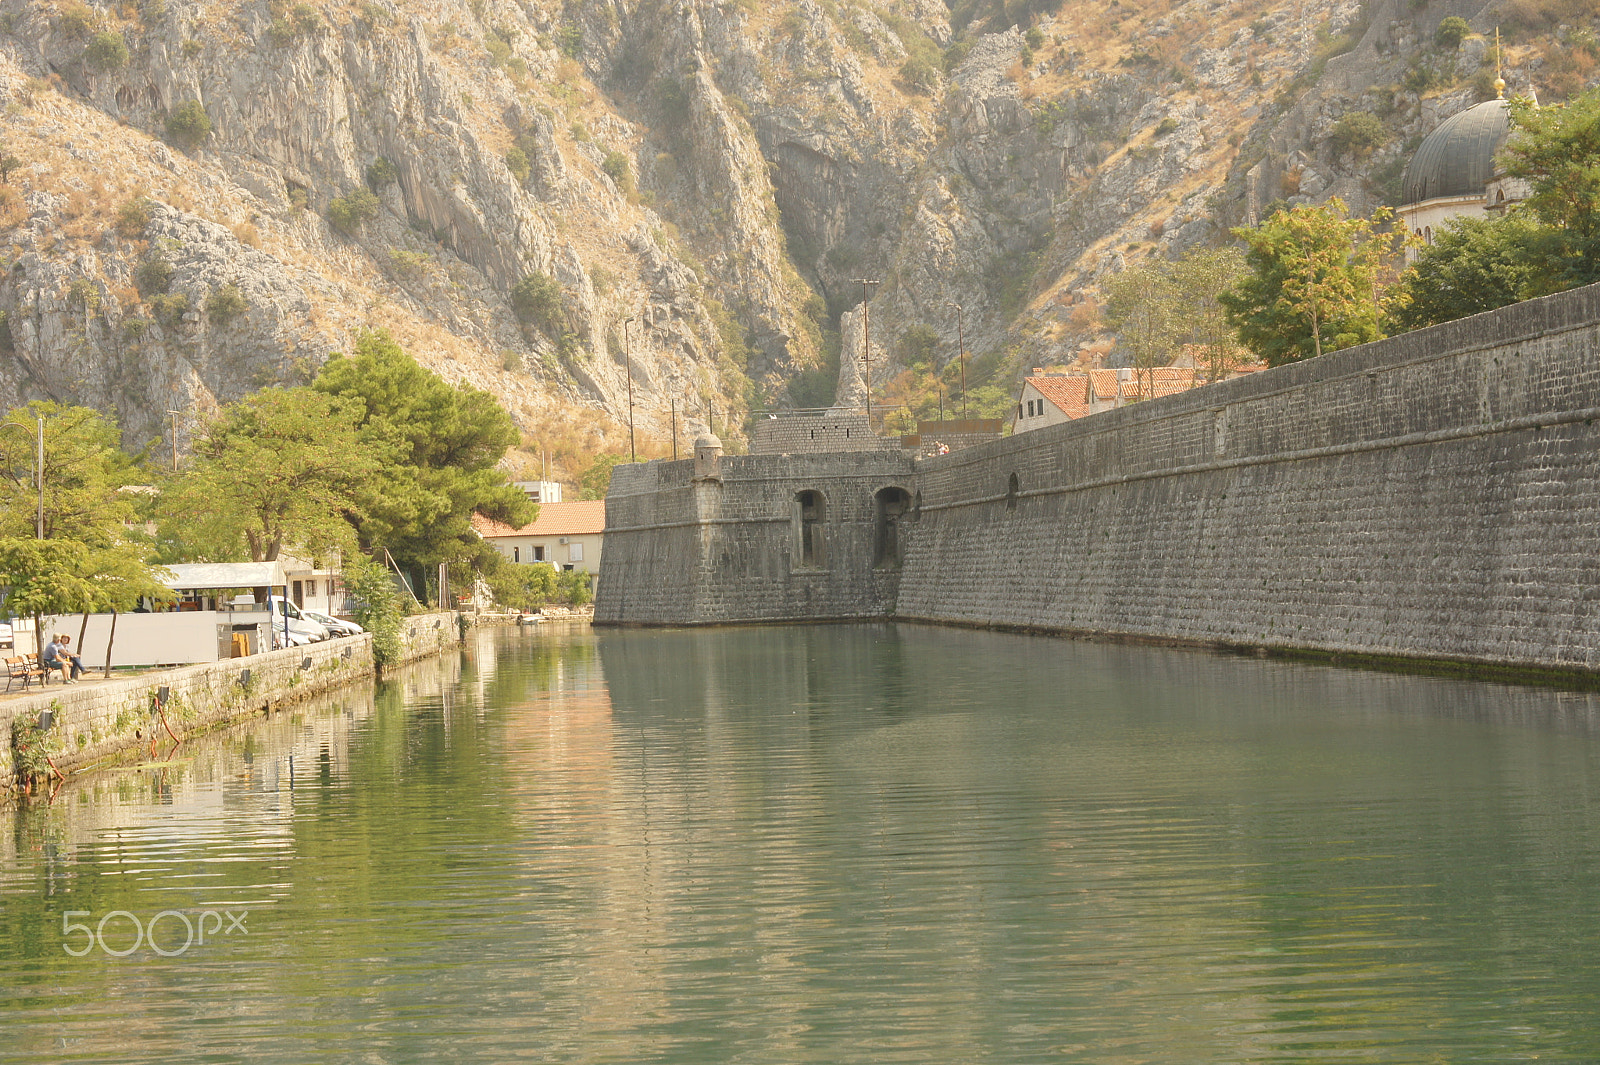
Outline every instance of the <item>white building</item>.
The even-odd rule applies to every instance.
[[[601,500],[570,503],[546,503],[541,505],[538,518],[530,524],[517,529],[479,514],[473,517],[473,526],[481,537],[514,563],[548,562],[560,570],[574,570],[597,573],[600,566],[605,518],[605,502]]]

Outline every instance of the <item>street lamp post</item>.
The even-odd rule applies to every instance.
[[[636,317],[630,317],[624,320],[625,360],[626,364],[628,388],[630,446],[630,462],[636,462],[635,434],[634,423],[634,407],[631,370],[631,342],[630,325],[636,321]]]
[[[37,448],[35,462],[35,473],[37,493],[36,539],[44,540],[44,482],[43,477],[44,455],[44,422],[41,414],[36,414],[37,424]],[[30,428],[18,422],[0,422],[0,428],[14,428],[26,433],[30,433]]]
[[[872,431],[872,416],[870,362],[869,297],[868,286],[882,283],[872,279],[859,278],[854,280],[862,285],[863,293],[862,309],[863,325],[863,369],[866,420],[869,435]]]
[[[956,309],[958,317],[958,360],[960,364],[961,372],[962,413],[963,421],[967,419],[966,360],[964,348],[964,332],[963,309],[960,304],[951,301],[947,304]]]

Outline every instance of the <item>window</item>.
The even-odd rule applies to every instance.
[[[584,560],[583,544],[575,541],[569,544],[569,561],[574,562],[579,562]]]
[[[792,503],[792,526],[798,565],[803,568],[822,568],[826,562],[824,531],[826,504],[822,493],[814,490],[804,490],[796,494]]]
[[[544,545],[536,545],[531,548],[532,554],[532,561],[539,562],[545,561],[545,549]]]

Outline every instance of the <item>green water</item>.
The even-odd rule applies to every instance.
[[[379,689],[356,691],[186,746],[165,766],[105,774],[0,819],[0,1060],[142,1062],[1162,1062],[1494,1062],[1600,1060],[1600,704],[1596,697],[1167,651],[905,626],[829,626],[681,632],[493,631]],[[155,940],[118,957],[157,913]]]

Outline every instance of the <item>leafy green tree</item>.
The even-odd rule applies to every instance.
[[[338,230],[348,235],[355,235],[364,223],[376,217],[381,207],[381,202],[372,191],[364,187],[357,187],[344,196],[333,199],[328,205],[328,217],[331,224]]]
[[[42,616],[49,614],[62,614],[92,609],[97,592],[90,578],[90,548],[81,541],[0,537],[0,586],[8,590],[5,608],[13,614],[31,617],[34,621],[34,633],[43,635]]]
[[[485,567],[484,576],[497,602],[511,609],[526,611],[533,611],[554,598],[557,591],[557,577],[555,568],[550,563],[512,563],[495,551],[494,560]]]
[[[343,561],[342,578],[356,621],[372,634],[374,659],[381,668],[398,660],[402,651],[401,622],[404,612],[394,579],[385,567],[360,555],[349,555]]]
[[[1434,40],[1436,45],[1442,49],[1455,50],[1471,32],[1469,23],[1463,18],[1459,16],[1451,16],[1442,20],[1435,32]]]
[[[547,275],[537,271],[520,279],[513,287],[510,294],[513,310],[522,323],[533,327],[553,338],[560,335],[564,317],[562,291],[558,283]]]
[[[116,70],[126,65],[129,59],[129,52],[121,33],[113,31],[105,31],[95,35],[85,49],[84,58],[87,63],[103,73]]]
[[[589,584],[589,574],[580,570],[568,570],[557,574],[557,597],[573,606],[584,606],[593,600]]]
[[[1600,281],[1600,88],[1570,99],[1565,105],[1541,108],[1522,98],[1510,103],[1513,130],[1499,158],[1508,175],[1528,180],[1532,193],[1520,209],[1532,212],[1546,227],[1533,239],[1532,251],[1541,264],[1535,295]]]
[[[387,548],[415,579],[432,570],[440,561],[476,556],[487,549],[470,525],[474,511],[519,526],[531,520],[532,505],[497,465],[520,438],[510,416],[487,391],[450,385],[414,361],[385,331],[363,333],[352,356],[335,356],[326,363],[311,387],[322,394],[355,404],[360,438],[386,459],[365,484],[362,504],[351,512],[363,548]]]
[[[603,453],[596,455],[590,466],[578,476],[579,499],[585,501],[603,500],[608,490],[614,467],[626,461],[621,454]]]
[[[179,105],[167,118],[165,126],[168,136],[182,147],[190,151],[199,146],[212,131],[212,123],[203,105],[197,100],[189,100]]]
[[[1334,123],[1327,140],[1336,154],[1353,153],[1359,155],[1365,155],[1388,140],[1388,131],[1377,116],[1367,111],[1358,111],[1345,114]]]
[[[97,546],[120,541],[124,524],[135,514],[134,497],[121,489],[148,479],[133,459],[120,450],[120,434],[113,420],[90,408],[65,406],[49,401],[39,401],[8,412],[4,420],[31,430],[37,425],[36,417],[43,416],[45,435],[44,488],[44,539],[73,540]],[[0,535],[31,536],[35,534],[37,503],[34,433],[0,432]]]
[[[214,290],[207,298],[204,305],[208,317],[218,326],[225,326],[248,310],[248,303],[237,284],[230,282]]]
[[[373,192],[380,193],[398,180],[398,171],[394,163],[386,157],[380,156],[366,167],[365,176],[366,183]]]
[[[1168,264],[1158,262],[1132,267],[1110,278],[1107,283],[1106,324],[1117,333],[1117,347],[1149,384],[1154,366],[1170,364],[1174,356],[1179,324],[1176,313],[1176,291]]]
[[[346,519],[359,516],[361,501],[379,473],[387,449],[360,434],[361,406],[352,400],[306,389],[267,388],[228,406],[199,434],[189,466],[166,493],[167,524],[185,527],[193,550],[211,560],[231,560],[243,552],[251,561],[272,561],[286,548],[323,553],[347,547],[353,537]]]
[[[1343,201],[1333,197],[1324,206],[1302,205],[1276,212],[1269,220],[1256,228],[1237,228],[1232,232],[1247,243],[1245,262],[1249,272],[1218,298],[1244,345],[1273,367],[1379,338],[1377,273],[1379,265],[1396,252],[1405,240],[1404,232],[1380,233],[1376,227],[1390,218],[1385,208],[1371,220],[1348,217]]]
[[[1389,310],[1388,318],[1392,331],[1403,331],[1451,321],[1520,301],[1539,288],[1539,267],[1533,256],[1533,248],[1543,228],[1533,217],[1520,211],[1497,217],[1463,217],[1450,220],[1434,232],[1433,244],[1422,248],[1404,276]]]
[[[1233,248],[1204,248],[1194,250],[1172,264],[1171,275],[1178,302],[1179,341],[1196,345],[1209,382],[1221,380],[1243,362],[1246,356],[1219,300],[1219,294],[1238,282],[1245,270],[1243,254]]]

